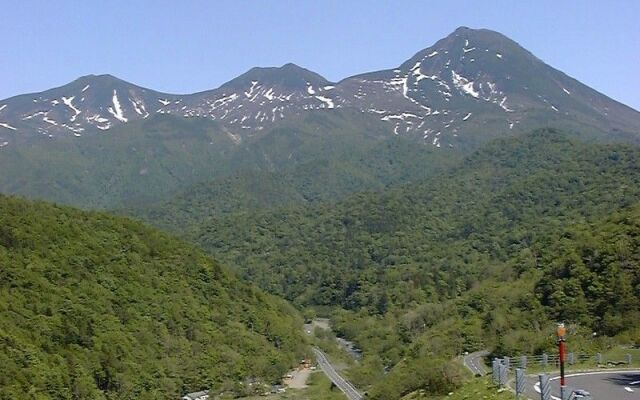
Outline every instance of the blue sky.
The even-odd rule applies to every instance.
[[[460,26],[492,29],[507,35],[547,63],[613,98],[640,110],[640,1],[522,1],[518,0],[502,1],[358,1],[354,0],[328,1],[204,1],[122,0],[100,1],[85,0],[67,1],[0,0],[0,99],[62,85],[82,75],[108,73],[142,86],[173,93],[190,93],[214,88],[255,66],[276,66],[292,62],[319,73],[330,80],[338,80],[357,73],[395,67],[421,49],[428,47]]]

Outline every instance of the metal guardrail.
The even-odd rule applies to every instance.
[[[509,370],[516,368],[528,369],[526,367],[544,366],[559,366],[559,358],[558,354],[541,354],[537,355],[507,356],[500,358]],[[603,357],[602,353],[590,354],[569,352],[566,356],[565,362],[569,365],[592,362],[597,365],[612,365],[616,366],[625,365],[631,365],[633,360],[631,354],[626,354],[623,360],[608,360]]]
[[[559,357],[556,353],[552,355],[544,354],[531,356],[524,356],[496,358],[492,359],[492,379],[495,385],[501,387],[507,387],[509,380],[509,375],[511,370],[515,370],[515,385],[516,399],[519,395],[524,393],[525,380],[524,376],[527,365],[541,365],[546,366],[559,364]],[[599,365],[607,364],[610,365],[631,365],[633,360],[631,354],[626,354],[624,360],[606,360],[601,353],[596,353],[595,355],[582,353],[578,354],[568,353],[565,361],[572,364],[591,361]],[[539,381],[537,385],[541,400],[550,400],[554,398],[551,394],[549,376],[544,373],[539,375]],[[561,394],[562,400],[570,400],[579,398],[582,400],[591,400],[591,395],[584,391],[580,396],[576,396],[577,391],[570,387],[566,386],[561,386]]]

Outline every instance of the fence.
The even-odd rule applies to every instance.
[[[533,367],[538,366],[545,368],[551,366],[555,367],[559,365],[559,356],[556,354],[543,354],[530,356],[523,355],[514,357],[507,356],[500,358],[494,358],[492,361],[492,379],[495,385],[502,387],[506,387],[508,383],[510,374],[513,372],[515,379],[515,389],[517,399],[525,390],[525,371],[528,365]],[[591,354],[576,354],[572,352],[566,354],[565,363],[569,365],[579,364],[583,365],[591,363],[598,366],[607,365],[607,366],[632,365],[632,354],[626,354],[623,360],[606,360],[601,353]],[[549,377],[545,374],[540,374],[538,386],[541,400],[551,400],[552,398],[549,383]],[[561,387],[561,394],[562,400],[570,400],[574,399],[574,390],[568,387]],[[583,399],[589,399],[588,395],[584,393]]]
[[[559,368],[559,358],[558,354],[542,354],[530,356],[525,355],[517,356],[506,356],[501,359],[506,363],[507,369],[518,368],[527,369],[527,367],[533,368],[540,367],[544,368],[549,367]],[[633,359],[631,354],[626,354],[623,359],[606,359],[601,353],[591,354],[568,352],[565,358],[565,365],[570,366],[578,364],[592,364],[595,366],[628,366],[632,364]]]

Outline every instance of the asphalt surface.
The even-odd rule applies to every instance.
[[[485,375],[487,372],[484,362],[483,357],[488,356],[489,352],[485,350],[481,350],[483,351],[478,351],[464,356],[463,359],[464,365],[475,375]]]
[[[336,372],[335,368],[331,364],[324,353],[318,348],[314,347],[313,349],[318,365],[321,369],[334,384],[346,395],[349,400],[361,400],[363,396],[354,386]]]
[[[618,371],[600,371],[577,373],[571,373],[566,375],[566,386],[573,389],[582,389],[588,391],[591,395],[593,400],[640,400],[640,370],[620,370]],[[529,376],[525,394],[531,399],[540,400],[540,394],[536,389],[538,382],[538,376]],[[559,376],[552,374],[551,377],[552,399],[556,400],[560,400],[560,393]]]

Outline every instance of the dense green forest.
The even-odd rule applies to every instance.
[[[552,234],[570,224],[606,214],[636,202],[640,193],[640,150],[624,146],[588,144],[573,141],[555,131],[543,131],[521,138],[499,140],[470,156],[457,168],[424,181],[384,192],[358,193],[341,202],[303,207],[288,207],[271,210],[249,210],[216,217],[194,213],[177,222],[170,210],[165,214],[157,213],[151,222],[164,225],[162,218],[169,220],[176,231],[218,256],[241,267],[245,277],[301,306],[326,305],[383,313],[388,304],[404,307],[414,303],[452,298],[469,289],[478,281],[499,272],[494,266],[517,255],[518,261],[511,272],[516,275],[538,264],[537,254]]]
[[[403,138],[391,138],[373,145],[347,152],[332,151],[312,157],[291,167],[283,166],[277,170],[243,169],[228,176],[191,186],[168,200],[120,211],[121,213],[132,214],[170,230],[188,230],[190,222],[239,212],[279,208],[284,206],[305,205],[334,201],[363,190],[378,191],[435,175],[454,165],[462,157],[457,153],[444,153],[437,149]],[[292,132],[281,132],[284,137]]]
[[[183,214],[166,207],[149,221],[169,227],[218,257],[240,267],[243,276],[271,292],[287,298],[300,308],[308,307],[332,314],[336,329],[366,349],[362,365],[351,373],[355,382],[370,389],[373,398],[392,398],[425,385],[440,393],[456,385],[455,368],[448,373],[448,359],[464,351],[491,347],[498,355],[543,352],[552,346],[553,324],[560,319],[570,324],[577,346],[601,346],[586,339],[595,331],[606,336],[637,338],[638,295],[637,244],[633,231],[638,222],[638,209],[633,207],[640,197],[640,150],[635,147],[578,142],[555,130],[542,130],[522,137],[497,140],[479,150],[449,171],[382,192],[359,193],[339,202],[271,209],[246,208],[232,213]],[[421,365],[441,378],[433,382],[431,373],[417,378],[413,372]],[[600,225],[611,228],[599,233]],[[630,223],[621,226],[619,217]]]
[[[634,206],[614,213],[608,218],[579,226],[563,233],[550,251],[545,252],[546,274],[537,282],[536,291],[541,302],[557,320],[567,320],[591,327],[598,333],[611,336],[627,330],[632,330],[632,342],[640,345],[640,273],[640,202]]]
[[[367,350],[363,363],[352,372],[352,379],[362,387],[368,387],[371,398],[394,399],[424,386],[432,393],[445,394],[460,384],[459,373],[451,362],[452,357],[466,350],[489,349],[497,356],[528,354],[553,353],[555,345],[555,321],[565,321],[569,329],[569,345],[570,351],[592,353],[605,350],[616,343],[640,347],[640,206],[640,202],[632,206],[588,223],[580,223],[559,231],[552,242],[540,249],[538,267],[522,273],[516,278],[510,275],[517,256],[500,263],[503,274],[478,283],[470,290],[454,299],[426,303],[405,309],[393,308],[383,315],[343,310],[335,313],[333,321],[338,333],[350,337]],[[381,371],[393,366],[387,376]],[[421,370],[419,379],[412,373]]]
[[[189,391],[206,388],[216,391],[243,393],[248,379],[255,378],[267,384],[277,381],[305,351],[298,314],[290,305],[243,282],[200,250],[132,220],[8,197],[0,195],[0,389],[0,398],[65,399],[174,399]]]

